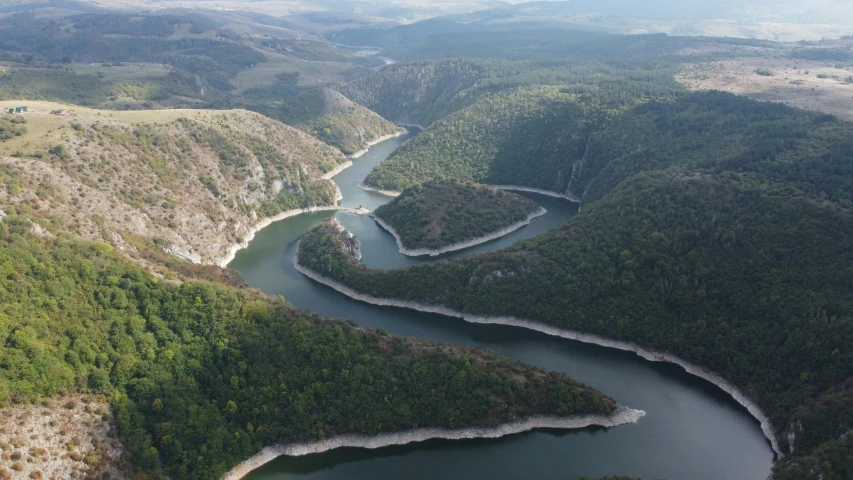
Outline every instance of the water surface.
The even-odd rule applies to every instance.
[[[389,307],[379,307],[357,302],[301,275],[292,267],[298,238],[315,223],[334,214],[362,240],[363,261],[373,268],[394,268],[432,259],[402,257],[393,238],[367,217],[329,212],[303,214],[273,224],[258,233],[247,249],[240,251],[229,267],[239,271],[250,284],[272,294],[281,294],[296,306],[327,317],[348,318],[367,326],[416,337],[488,349],[545,368],[563,372],[606,393],[624,405],[645,410],[648,414],[638,423],[608,430],[597,428],[574,431],[537,431],[493,440],[437,441],[373,450],[349,448],[303,457],[281,457],[245,477],[250,480],[403,479],[576,479],[581,475],[629,475],[650,479],[716,480],[721,479],[764,480],[769,473],[774,455],[756,420],[717,387],[683,372],[679,367],[648,362],[633,354],[551,337],[516,327],[468,324],[459,319]],[[357,188],[369,171],[407,138],[401,137],[378,144],[335,179],[343,192],[343,206],[375,208],[391,198]],[[550,212],[507,237],[448,255],[456,256],[497,249],[557,227],[576,213],[577,207],[569,202],[539,195],[529,195]]]

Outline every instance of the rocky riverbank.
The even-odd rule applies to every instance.
[[[673,363],[680,366],[686,371],[715,385],[727,393],[746,409],[759,421],[764,435],[769,441],[774,452],[781,457],[783,453],[776,438],[775,431],[769,419],[757,403],[735,386],[720,376],[700,366],[693,364],[673,355],[646,349],[634,343],[616,340],[586,333],[546,325],[538,322],[512,317],[493,317],[469,314],[440,306],[371,296],[360,293],[334,280],[307,269],[299,264],[297,255],[294,259],[295,268],[304,275],[337,291],[351,298],[375,305],[399,307],[460,318],[471,323],[496,324],[526,328],[550,335],[591,344],[632,352],[649,361]]]
[[[546,190],[534,188],[515,185],[490,185],[494,188],[502,190],[516,191],[529,192],[568,200],[575,203],[580,203],[581,199],[575,196]]]
[[[540,189],[515,185],[489,185],[492,187],[500,190],[517,191],[535,193],[552,197],[565,199],[575,203],[581,203],[581,199],[571,195]],[[363,184],[359,188],[368,191],[372,191],[391,197],[396,197],[402,193],[398,191],[385,190]]]
[[[384,190],[374,187],[363,184],[359,186],[362,190],[375,192],[383,195],[391,197],[396,197],[402,193],[397,191]]]
[[[352,160],[348,160],[345,162],[340,164],[332,170],[324,174],[322,178],[326,180],[330,180],[336,175],[353,165]]]
[[[238,465],[224,475],[221,480],[239,480],[252,471],[282,455],[295,456],[326,452],[333,449],[345,447],[355,447],[373,449],[435,439],[457,440],[483,438],[497,438],[537,429],[578,429],[594,426],[609,428],[638,421],[647,413],[643,411],[620,406],[612,415],[588,415],[567,417],[545,416],[532,416],[527,419],[500,425],[494,428],[476,427],[461,429],[424,428],[400,432],[385,433],[369,437],[358,435],[342,435],[312,442],[271,446],[263,449],[259,453]]]
[[[281,212],[273,216],[264,218],[248,229],[248,232],[241,242],[235,244],[230,247],[227,254],[215,263],[224,269],[232,261],[239,250],[246,248],[253,239],[257,232],[275,222],[304,213],[323,211],[337,210],[341,208],[337,206],[315,206],[307,208],[294,209]]]
[[[546,209],[540,207],[539,210],[528,215],[526,219],[508,226],[490,234],[462,242],[455,243],[438,249],[409,249],[403,246],[399,235],[394,228],[373,213],[368,213],[382,228],[386,230],[394,236],[399,250],[403,254],[409,256],[436,256],[446,253],[460,250],[478,245],[502,237],[527,225],[535,218],[543,215],[547,213]]]
[[[348,158],[353,159],[359,158],[368,152],[369,148],[383,141],[403,135],[409,132],[405,128],[403,130],[393,133],[378,137],[371,141],[367,142],[367,146],[363,149],[356,152],[348,156]],[[328,178],[331,178],[335,174],[331,174]],[[336,174],[339,173],[340,169],[339,171],[334,173]]]
[[[262,219],[250,228],[242,241],[229,247],[227,254],[217,261],[215,263],[224,269],[234,258],[237,251],[247,247],[258,231],[266,227],[272,223],[304,213],[320,211],[343,210],[338,206],[315,206],[307,208],[287,210],[276,215]],[[352,161],[348,160],[322,176],[323,179],[331,181],[334,176],[353,165]],[[398,132],[380,137],[368,143],[371,146],[381,142],[407,133],[406,129]],[[363,209],[342,209],[348,213],[359,214],[364,214],[368,212]],[[336,203],[343,199],[340,189],[336,186]],[[349,157],[356,158],[362,154]]]

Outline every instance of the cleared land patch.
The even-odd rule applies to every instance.
[[[720,90],[746,96],[758,100],[780,102],[795,107],[832,114],[847,120],[853,120],[853,66],[845,66],[830,62],[811,61],[780,56],[776,57],[740,57],[728,60],[686,65],[676,79],[693,90]]]
[[[95,75],[103,81],[126,81],[150,78],[156,78],[165,77],[172,70],[166,65],[154,63],[136,62],[112,64],[93,63],[80,63],[69,65],[78,75]]]
[[[0,409],[0,478],[23,479],[96,478],[124,478],[119,463],[123,448],[117,438],[108,403],[103,399],[79,395],[44,400],[37,404],[24,404]]]

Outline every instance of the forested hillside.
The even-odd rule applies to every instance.
[[[619,58],[623,61],[636,61],[641,57],[651,58],[658,57],[701,43],[698,39],[657,34],[616,35],[589,29],[580,29],[568,23],[548,20],[547,15],[524,22],[499,23],[513,13],[497,10],[486,10],[466,15],[433,19],[387,28],[367,28],[348,30],[331,34],[335,41],[355,45],[371,45],[383,48],[383,54],[407,62],[430,59],[457,58],[489,58],[515,60],[548,60],[594,58],[598,61]]]
[[[146,249],[166,250],[194,263],[217,263],[233,245],[242,241],[259,221],[287,210],[335,204],[337,193],[335,185],[321,176],[347,160],[340,152],[291,127],[247,111],[166,110],[130,112],[106,112],[54,104],[29,102],[32,109],[68,109],[64,117],[34,112],[14,118],[26,118],[25,133],[0,143],[0,202],[8,212],[12,210],[46,217],[43,227],[72,232],[88,239],[103,239],[137,259]]]
[[[584,212],[559,230],[496,253],[390,271],[371,271],[342,258],[331,266],[314,262],[313,236],[304,238],[299,262],[366,294],[444,306],[471,314],[508,315],[628,341],[676,355],[720,373],[754,398],[773,420],[780,443],[792,453],[777,465],[777,478],[845,478],[850,466],[846,433],[852,426],[849,379],[853,377],[853,359],[843,347],[853,335],[853,196],[853,126],[833,117],[716,92],[694,93],[670,91],[663,97],[639,99],[636,104],[600,101],[610,87],[538,87],[482,96],[477,102],[435,123],[372,173],[367,182],[390,189],[431,178],[456,178],[527,185],[581,196]]]
[[[525,220],[541,209],[535,202],[519,195],[478,184],[469,184],[450,180],[427,182],[407,189],[392,201],[376,209],[374,215],[394,230],[403,247],[409,250],[425,249],[436,250],[489,235]]]
[[[338,92],[327,88],[320,88],[306,91],[297,97],[274,103],[257,98],[264,103],[248,103],[247,108],[300,129],[320,140],[339,149],[346,154],[353,154],[367,147],[368,143],[380,137],[401,131],[401,129],[368,109],[351,101]]]
[[[834,203],[787,195],[742,173],[716,177],[697,173],[668,172],[632,177],[603,199],[592,204],[562,229],[500,252],[391,271],[371,271],[338,254],[315,233],[305,236],[300,245],[300,263],[368,295],[439,305],[474,314],[509,315],[637,343],[704,365],[740,386],[768,412],[782,440],[791,424],[794,449],[792,460],[815,452],[814,446],[835,439],[853,427],[844,394],[834,392],[853,372],[853,357],[845,345],[853,333],[853,244],[853,213]],[[796,438],[807,435],[809,440],[799,444]],[[332,255],[333,263],[317,261]],[[785,225],[796,225],[795,234]]]
[[[342,322],[333,322],[292,308],[286,301],[256,291],[197,281],[179,284],[155,280],[142,269],[123,260],[105,243],[80,241],[67,234],[51,237],[32,234],[33,222],[24,216],[7,215],[0,224],[0,359],[0,406],[73,392],[100,393],[111,399],[122,442],[142,478],[211,479],[270,444],[311,440],[346,433],[372,434],[430,426],[455,428],[473,425],[492,426],[533,414],[609,413],[615,409],[615,402],[561,374],[549,373],[487,352],[394,336]]]
[[[266,60],[264,55],[239,39],[237,35],[216,28],[210,24],[175,15],[84,14],[60,20],[42,20],[27,14],[16,14],[0,22],[0,50],[26,55],[26,60],[52,64],[119,62],[153,62],[167,64],[196,76],[197,88],[211,88],[227,92],[233,87],[228,81],[241,70]]]
[[[396,127],[371,111],[350,101],[337,92],[318,85],[318,78],[345,79],[370,72],[368,66],[384,63],[379,59],[350,53],[320,41],[245,37],[190,15],[137,15],[116,13],[78,15],[58,20],[47,20],[21,13],[0,19],[0,100],[18,99],[59,101],[114,110],[169,108],[180,106],[215,109],[243,108],[255,111],[300,129],[348,154],[361,150],[373,139],[397,131]],[[275,76],[255,69],[281,70]],[[299,70],[312,72],[315,76],[301,74]]]
[[[634,102],[639,98],[665,95],[670,90],[684,90],[673,78],[674,66],[668,62],[627,64],[623,58],[607,61],[584,59],[569,61],[511,61],[491,59],[465,59],[461,58],[390,65],[371,75],[349,82],[341,91],[349,98],[398,123],[416,123],[426,126],[474,103],[486,94],[523,87],[530,87],[543,85],[582,86],[600,85],[616,87],[609,90],[616,100]]]
[[[714,173],[730,171],[754,173],[773,183],[788,182],[812,196],[826,195],[848,207],[853,199],[853,169],[849,156],[853,126],[831,116],[806,112],[779,104],[755,102],[721,92],[655,92],[646,97],[640,93],[633,105],[628,99],[644,87],[625,86],[545,87],[522,89],[484,96],[474,104],[438,121],[371,172],[364,183],[388,190],[397,190],[427,179],[448,177],[494,184],[515,184],[569,194],[587,203],[602,197],[623,179],[640,172],[680,165]]]
[[[519,185],[564,193],[571,177],[572,165],[583,157],[588,138],[599,129],[607,113],[597,102],[582,102],[579,95],[558,87],[535,87],[514,89],[481,96],[474,104],[432,124],[427,130],[408,142],[368,175],[365,184],[387,190],[398,191],[426,180],[447,178],[501,185]]]

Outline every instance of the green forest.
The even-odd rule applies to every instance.
[[[848,479],[852,466],[847,432],[853,429],[853,358],[844,346],[853,335],[853,196],[853,126],[834,117],[717,92],[690,93],[658,81],[635,85],[630,81],[609,83],[598,80],[578,86],[519,86],[476,95],[475,80],[441,110],[448,113],[369,174],[366,183],[388,189],[407,187],[432,178],[524,185],[581,197],[584,211],[561,229],[499,252],[388,271],[371,271],[351,259],[324,251],[325,263],[315,262],[312,235],[301,243],[300,262],[363,293],[442,306],[470,313],[513,316],[628,341],[677,355],[721,374],[756,400],[771,418],[783,446],[791,424],[799,425],[793,452],[775,465],[775,479],[812,478],[817,470],[827,479]],[[392,95],[413,85],[399,71],[426,71],[460,62],[449,60],[389,68],[375,75],[388,77],[387,112],[412,100]],[[439,101],[421,110],[427,119]]]
[[[483,96],[517,88],[555,85],[587,91],[610,86],[601,98],[611,104],[633,104],[645,98],[663,98],[672,92],[685,90],[675,80],[673,76],[677,70],[676,64],[664,58],[634,65],[626,65],[620,60],[607,61],[588,58],[569,61],[565,60],[510,61],[503,59],[454,58],[434,61],[421,61],[390,65],[368,76],[356,79],[343,86],[341,92],[354,101],[367,107],[392,121],[403,123],[416,123],[426,126],[476,102]]]
[[[853,333],[853,301],[849,294],[853,285],[853,218],[848,210],[807,198],[781,195],[739,173],[720,177],[684,172],[662,172],[631,177],[605,198],[591,204],[563,228],[499,252],[387,271],[369,270],[345,254],[318,230],[307,233],[300,245],[300,264],[370,295],[439,305],[474,314],[509,315],[628,341],[680,356],[718,372],[755,398],[781,432],[796,419],[809,434],[797,443],[794,456],[802,456],[853,428],[849,389],[840,385],[853,374],[853,354],[845,345]],[[780,225],[796,224],[797,235]]]
[[[531,3],[390,26],[364,15],[323,12],[329,25],[307,33],[286,17],[169,10],[158,13],[16,13],[11,3],[0,20],[0,99],[52,100],[109,109],[247,109],[284,122],[350,155],[378,136],[398,131],[391,122],[425,127],[369,174],[364,184],[403,193],[374,213],[396,230],[406,248],[436,248],[482,236],[524,219],[539,207],[531,200],[486,186],[513,184],[578,198],[583,210],[561,227],[503,250],[391,270],[370,270],[353,255],[355,241],[329,219],[311,228],[299,242],[299,264],[367,295],[440,306],[471,314],[516,317],[629,342],[685,359],[720,374],[756,401],[769,416],[785,455],[773,465],[773,480],[853,479],[853,197],[853,124],[828,115],[714,91],[692,92],[675,80],[684,64],[720,60],[778,44],[748,39],[613,34],[575,30],[563,23],[572,5]],[[106,243],[85,241],[60,230],[67,220],[49,212],[59,196],[0,204],[0,408],[75,392],[106,397],[136,479],[213,479],[268,445],[316,440],[347,433],[373,434],[423,427],[493,426],[535,414],[612,413],[616,401],[568,377],[507,359],[492,352],[397,336],[348,321],[324,319],[248,287],[236,272],[182,261],[162,248],[166,240],[120,232],[138,265]],[[240,182],[255,175],[247,160],[251,154],[264,168],[263,185],[294,178],[293,186],[260,201],[260,218],[291,209],[335,202],[335,185],[311,178],[290,154],[271,150],[262,139],[179,119],[187,138],[218,155],[218,174]],[[173,140],[155,124],[124,131],[106,124],[84,129],[78,122],[82,145],[121,145],[129,158],[144,161]],[[181,166],[183,148],[157,174],[167,185],[201,181],[201,192],[240,206],[240,198],[225,199],[211,172],[190,179]],[[783,54],[792,62],[850,62],[851,49],[804,41]],[[37,128],[17,116],[0,116],[0,143]],[[378,46],[396,64],[346,51],[335,43]],[[315,166],[326,173],[344,159],[329,148]],[[7,191],[19,191],[18,172],[6,167]],[[130,80],[115,73],[126,61],[141,69]],[[88,175],[81,164],[61,171],[75,181]],[[128,205],[142,204],[138,194],[120,192]],[[348,23],[375,27],[342,29]]]
[[[404,247],[410,249],[437,249],[487,235],[522,221],[540,209],[536,203],[522,196],[483,185],[448,180],[427,182],[408,188],[392,201],[376,209],[374,215],[388,224],[396,231]]]
[[[0,142],[10,139],[17,136],[23,135],[26,131],[25,125],[26,121],[24,117],[4,115],[5,116],[0,116]]]
[[[220,91],[229,91],[234,87],[229,83],[232,76],[245,68],[267,60],[264,55],[239,39],[237,35],[225,30],[216,29],[213,25],[180,15],[131,15],[118,14],[83,14],[60,20],[44,20],[25,14],[12,15],[0,22],[0,49],[21,55],[27,63],[41,65],[100,62],[153,62],[167,64],[196,76],[193,81]]]
[[[277,103],[271,103],[265,89],[247,94],[259,94],[253,101],[258,103],[246,103],[246,108],[300,129],[324,142],[337,148],[346,154],[352,154],[364,148],[367,142],[399,130],[391,123],[342,97],[338,93],[326,88],[317,88],[308,90],[302,89],[301,93],[294,97],[281,100]]]
[[[0,404],[27,402],[65,392],[105,393],[112,403],[120,437],[141,478],[211,479],[270,444],[318,439],[341,433],[371,434],[420,427],[492,426],[532,414],[609,413],[616,407],[613,401],[561,374],[551,373],[488,352],[401,337],[295,310],[284,299],[267,296],[258,291],[193,280],[178,284],[156,280],[142,269],[121,259],[108,244],[81,241],[64,232],[52,237],[34,236],[30,219],[10,213],[0,226]]]
[[[852,206],[853,168],[848,158],[853,126],[828,115],[801,111],[780,104],[755,102],[721,92],[660,92],[651,98],[639,96],[634,102],[620,100],[636,90],[630,86],[551,87],[520,88],[489,95],[435,123],[417,137],[408,142],[372,172],[364,183],[384,189],[397,190],[431,178],[450,178],[495,184],[514,184],[571,194],[588,203],[602,197],[621,181],[636,173],[679,165],[714,174],[729,171],[752,173],[775,183],[787,182],[811,196],[826,195],[845,206]]]

